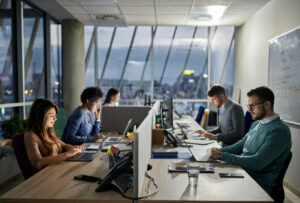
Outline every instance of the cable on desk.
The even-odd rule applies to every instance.
[[[147,184],[146,191],[148,194],[144,196],[140,197],[130,197],[128,196],[124,193],[118,190],[119,193],[125,198],[133,200],[138,200],[150,197],[154,195],[158,192],[158,185],[156,183],[154,178],[150,176],[146,171],[145,174],[145,178],[146,176],[149,180]],[[152,182],[155,187],[155,191],[154,191],[151,193],[149,188]]]

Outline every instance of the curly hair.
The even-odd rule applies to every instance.
[[[81,95],[81,99],[80,97],[82,103],[86,103],[87,101],[87,100],[91,102],[98,100],[100,98],[102,98],[103,94],[102,90],[100,89],[102,88],[96,87],[89,87],[85,89],[84,89]]]

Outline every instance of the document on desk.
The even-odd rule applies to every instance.
[[[208,140],[199,140],[191,139],[187,139],[183,141],[188,144],[203,145],[211,145],[212,148],[214,144],[215,145],[219,146],[217,142],[216,141]]]

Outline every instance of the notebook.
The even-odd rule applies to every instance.
[[[196,161],[201,162],[211,161],[213,160],[209,158],[209,154],[207,153],[205,148],[203,149],[202,149],[195,147],[191,147],[193,148],[188,147],[189,150],[192,155]]]
[[[93,160],[96,154],[95,152],[82,152],[84,153],[76,154],[75,156],[67,158],[66,161],[77,161],[88,162]]]

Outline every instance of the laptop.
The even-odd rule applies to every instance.
[[[132,119],[129,119],[129,120],[125,128],[121,137],[109,137],[105,138],[104,143],[108,144],[109,143],[118,143],[120,142],[122,138],[124,138],[127,132],[132,121]]]
[[[96,152],[83,152],[79,154],[76,154],[75,156],[67,158],[66,161],[75,161],[88,162],[93,160],[96,154]]]
[[[110,137],[107,135],[101,144],[101,150],[102,152],[106,152],[111,146],[113,144],[117,144],[122,140],[120,139],[124,138],[132,121],[132,119],[130,119],[127,124],[125,128],[121,137]]]

